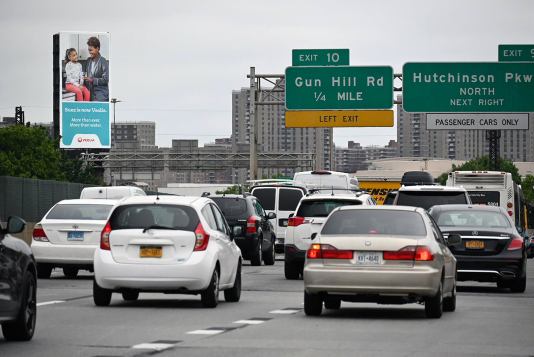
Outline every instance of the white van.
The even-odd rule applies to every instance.
[[[141,189],[137,187],[133,186],[112,186],[110,187],[87,187],[82,190],[80,197],[80,199],[119,199],[124,197],[137,196],[146,196],[146,193]]]
[[[284,253],[284,243],[289,216],[294,213],[301,199],[306,194],[307,190],[304,186],[296,185],[292,184],[288,181],[281,183],[276,183],[260,182],[269,180],[252,181],[254,185],[250,190],[251,194],[259,199],[264,209],[267,213],[274,212],[277,217],[271,220],[275,233],[275,249],[276,253]]]
[[[322,170],[314,170],[316,171],[297,172],[294,176],[293,181],[298,184],[314,185],[319,188],[325,187],[329,187],[351,189],[359,189],[359,184],[357,178],[347,173]]]

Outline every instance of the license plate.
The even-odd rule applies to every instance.
[[[140,257],[143,258],[147,257],[156,258],[161,258],[162,256],[162,248],[160,247],[146,247],[142,246],[140,249]]]
[[[283,227],[287,227],[288,225],[288,221],[289,220],[286,219],[282,220],[282,225]]]
[[[466,241],[466,249],[484,249],[484,242],[482,241]]]
[[[84,232],[68,232],[67,235],[67,240],[70,241],[83,241],[84,239]]]
[[[378,265],[382,264],[382,252],[356,252],[356,264],[363,265]]]

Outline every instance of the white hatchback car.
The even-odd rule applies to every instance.
[[[136,300],[141,292],[161,292],[169,294],[200,294],[203,307],[216,307],[218,303],[219,290],[224,290],[225,300],[231,302],[239,302],[241,291],[241,252],[234,240],[225,218],[215,203],[207,197],[167,196],[127,197],[117,203],[102,233],[100,246],[95,252],[94,262],[95,278],[93,288],[94,303],[98,306],[109,306],[113,292],[122,293],[123,300]]]
[[[108,219],[112,209],[117,200],[72,199],[60,201],[50,209],[41,221],[35,225],[33,232],[33,241],[31,247],[37,263],[38,278],[49,278],[53,269],[57,267],[62,268],[66,277],[75,277],[81,269],[93,271],[93,263],[94,253],[100,242],[100,235]]]
[[[337,207],[351,205],[376,205],[374,198],[365,192],[354,191],[346,189],[325,189],[312,189],[302,198],[297,207],[294,215],[290,216],[286,230],[284,268],[285,278],[291,280],[298,279],[302,272],[304,264],[306,252],[311,243],[311,235],[318,232],[330,213]]]

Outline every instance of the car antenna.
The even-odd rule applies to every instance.
[[[332,191],[331,196],[334,196],[334,188],[332,185]]]
[[[159,195],[158,186],[155,186],[156,190],[156,197],[157,195],[156,200],[159,200]]]

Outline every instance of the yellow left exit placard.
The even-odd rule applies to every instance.
[[[369,111],[360,110],[356,111],[285,111],[285,126],[289,128],[322,127],[393,127],[394,123],[393,110],[371,110]]]

